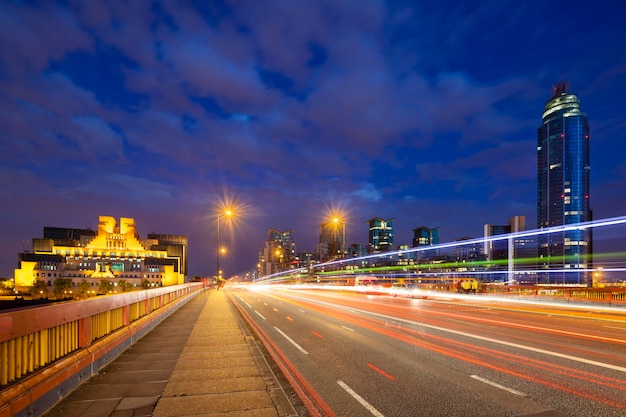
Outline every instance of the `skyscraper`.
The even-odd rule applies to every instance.
[[[553,90],[552,98],[546,103],[542,118],[542,124],[537,131],[537,214],[538,228],[543,228],[577,223],[591,220],[591,214],[589,196],[589,128],[587,115],[580,110],[580,103],[577,96],[569,92],[569,85],[560,82]],[[552,283],[582,284],[588,282],[588,277],[584,270],[590,266],[591,244],[591,235],[589,230],[573,230],[545,235],[539,241],[539,266],[544,269],[557,269],[563,272],[542,275],[542,281]]]

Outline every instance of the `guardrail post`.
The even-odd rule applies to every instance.
[[[130,322],[130,305],[126,305],[122,306],[122,318],[123,324],[124,326],[128,326]]]
[[[92,338],[91,325],[91,317],[87,317],[79,320],[78,326],[78,330],[79,334],[78,336],[79,348],[87,347],[91,345]]]

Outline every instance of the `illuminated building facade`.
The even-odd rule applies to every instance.
[[[120,218],[119,225],[114,217],[100,215],[97,232],[90,229],[75,229],[52,227],[44,227],[44,238],[33,238],[32,252],[18,254],[19,267],[14,271],[16,289],[24,291],[38,280],[45,282],[51,290],[56,278],[71,278],[74,288],[84,280],[93,290],[97,291],[101,279],[106,279],[115,284],[121,279],[135,287],[160,286],[183,284],[187,273],[187,236],[150,234],[147,239],[141,239],[137,233],[134,218]]]
[[[375,216],[367,222],[369,229],[368,237],[369,236],[368,252],[371,254],[389,251],[393,249],[393,219],[384,220]]]
[[[412,229],[414,234],[412,247],[429,246],[436,245],[440,243],[438,233],[439,228],[430,229],[430,228],[423,226],[418,228]]]
[[[430,228],[423,226],[413,229],[414,236],[412,240],[412,247],[417,247],[437,245],[439,244],[439,228]],[[432,258],[438,256],[439,252],[438,250],[428,250],[416,254],[416,259],[423,258]]]
[[[259,276],[265,276],[295,268],[299,266],[299,260],[296,254],[296,246],[292,236],[292,230],[288,230],[283,232],[273,229],[268,230],[268,239],[265,243],[264,247],[259,252],[258,272]]]
[[[566,225],[592,220],[589,196],[590,189],[589,184],[590,165],[589,148],[589,128],[587,115],[581,111],[578,96],[570,93],[568,85],[561,83],[554,87],[551,99],[546,103],[542,117],[542,123],[537,132],[537,214],[538,228]],[[588,278],[584,270],[590,266],[591,244],[591,232],[587,230],[573,230],[543,236],[539,242],[539,267],[543,269],[562,270],[562,273],[543,274],[541,281],[545,283],[584,284],[588,283]]]

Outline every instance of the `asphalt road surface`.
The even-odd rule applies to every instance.
[[[512,303],[505,300],[489,300],[476,295],[466,297],[415,299],[377,295],[271,286],[250,286],[231,289],[231,297],[258,332],[272,344],[288,366],[296,370],[294,378],[317,401],[321,415],[394,417],[405,416],[537,416],[546,417],[569,416],[626,416],[626,311],[617,309],[597,310],[564,306]]]

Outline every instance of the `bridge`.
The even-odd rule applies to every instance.
[[[187,415],[194,407],[237,415],[255,410],[256,415],[333,415],[327,404],[307,385],[271,341],[254,336],[264,331],[248,323],[252,320],[240,301],[234,300],[228,291],[207,290],[201,282],[67,302],[0,313],[0,417],[16,416],[107,415],[131,411],[137,415]],[[405,281],[415,287],[417,297],[436,299],[444,294],[458,294],[460,281],[477,278],[482,283],[475,299],[490,296],[518,301],[550,301],[556,304],[598,306],[622,311],[626,304],[626,287],[602,283],[599,279],[586,285],[565,285],[556,281],[521,285],[508,279],[517,276],[536,276],[547,271],[541,268],[515,269],[516,261],[488,266],[483,260],[433,264],[409,262],[399,265],[397,261],[411,259],[406,250],[364,259],[339,260],[319,265],[317,270],[288,272],[265,278],[256,283],[287,284],[293,288],[355,293],[351,277],[366,273],[380,278],[384,288],[392,281]],[[604,233],[593,233],[608,243],[609,252],[595,253],[603,263],[591,262],[576,276],[610,275],[617,282],[624,269],[622,249],[611,244],[623,241],[624,218],[575,226],[605,228]],[[528,240],[527,236],[503,236],[506,242]],[[488,273],[490,277],[506,276],[505,280],[483,280]],[[555,268],[554,272],[563,278],[564,270]],[[98,388],[88,388],[92,382]]]

